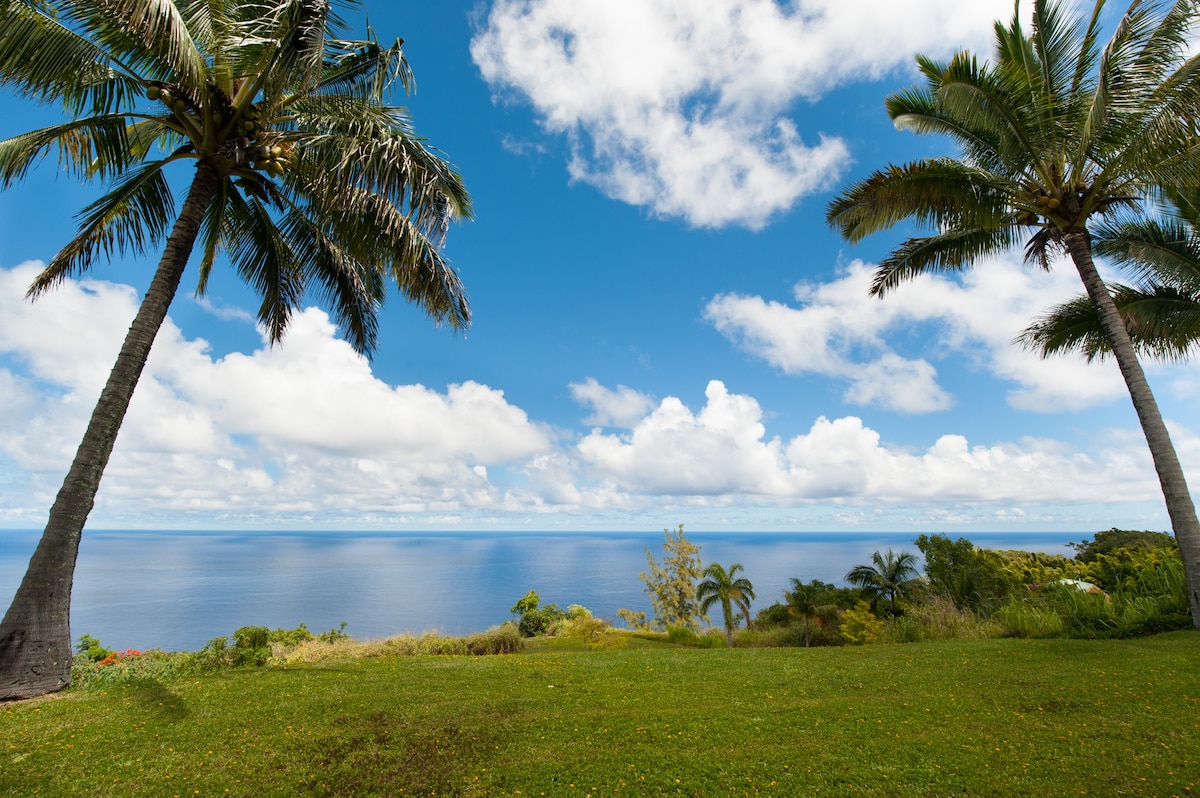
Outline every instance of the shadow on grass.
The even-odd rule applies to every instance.
[[[428,723],[419,723],[380,710],[362,715],[341,715],[331,720],[330,733],[299,746],[296,759],[309,764],[300,785],[309,794],[329,796],[391,795],[399,791],[419,795],[457,795],[462,793],[474,771],[495,752],[506,720],[500,712],[490,719],[478,717],[467,719],[461,724],[447,721]]]
[[[132,702],[139,706],[157,719],[164,722],[173,722],[185,719],[190,713],[183,699],[155,679],[149,678],[132,679],[125,684],[124,688]]]

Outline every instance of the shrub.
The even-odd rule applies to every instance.
[[[679,645],[696,645],[698,641],[699,635],[691,629],[685,626],[668,626],[666,630],[668,642]]]
[[[467,650],[474,655],[495,655],[515,653],[520,651],[525,645],[516,624],[509,622],[479,634],[472,635],[466,639]]]
[[[533,637],[547,634],[553,625],[564,618],[564,613],[554,604],[549,604],[544,607],[528,610],[521,617],[518,623],[519,632],[525,637]]]
[[[777,602],[759,610],[754,619],[754,626],[761,629],[789,626],[793,619],[786,604]]]
[[[75,649],[77,653],[75,661],[81,660],[92,662],[98,662],[107,658],[113,655],[114,651],[102,646],[99,640],[86,634],[80,637]]]
[[[264,626],[248,626],[240,628],[234,632],[235,645],[233,650],[232,663],[235,667],[264,665],[271,658],[271,650],[269,646],[269,638],[270,630]]]
[[[848,642],[855,645],[865,644],[874,641],[883,631],[885,626],[884,622],[875,616],[870,607],[865,601],[860,601],[856,607],[845,611],[842,615],[839,633]]]
[[[301,623],[297,628],[291,630],[277,629],[271,631],[268,635],[268,641],[281,647],[286,648],[293,648],[303,642],[314,639],[315,636],[307,629],[305,624]]]

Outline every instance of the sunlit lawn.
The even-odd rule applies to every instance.
[[[1131,641],[985,640],[829,649],[636,649],[592,652],[542,649],[511,656],[381,658],[280,669],[245,669],[162,684],[151,682],[9,705],[0,714],[0,796],[239,796],[344,795],[567,796],[658,795],[1095,796],[1200,794],[1200,634],[1177,633]]]

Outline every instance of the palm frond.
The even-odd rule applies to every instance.
[[[1116,261],[1127,272],[1143,280],[1183,288],[1193,287],[1200,290],[1200,239],[1194,228],[1181,219],[1138,219],[1134,218],[1104,225],[1098,228],[1096,236],[1096,253]]]
[[[35,280],[28,292],[31,297],[36,297],[68,277],[76,275],[88,268],[98,254],[110,257],[114,254],[143,254],[148,245],[164,241],[175,212],[174,199],[162,171],[163,161],[146,163],[131,171],[102,197],[85,208],[80,215],[80,227],[76,235],[50,262]]]
[[[257,198],[246,199],[236,192],[230,192],[226,219],[230,226],[229,257],[241,277],[261,299],[256,318],[264,326],[270,343],[281,342],[292,314],[301,306],[304,295],[304,277],[298,256],[287,237],[280,231],[269,208]]]
[[[207,62],[194,41],[186,21],[174,0],[60,0],[66,19],[76,21],[111,54],[143,73],[159,77],[170,75],[172,81],[195,90],[203,86],[207,78]]]
[[[1166,361],[1186,360],[1193,354],[1200,339],[1200,294],[1182,292],[1170,286],[1134,287],[1113,283],[1109,288],[1132,340],[1140,355]],[[1111,348],[1094,306],[1087,296],[1079,296],[1050,309],[1023,330],[1015,342],[1045,357],[1069,353],[1082,354],[1089,362],[1111,356]]]
[[[967,228],[959,226],[935,235],[908,239],[896,248],[877,265],[870,292],[872,296],[883,296],[904,282],[930,272],[951,273],[969,268],[977,258],[1007,249],[1016,241],[1015,228],[1010,226],[999,230],[980,228]]]
[[[71,113],[108,114],[127,104],[141,91],[141,83],[137,75],[120,63],[101,46],[39,6],[8,1],[0,7],[0,85],[39,102],[60,102]]]
[[[1008,214],[1003,195],[994,188],[996,177],[955,159],[927,159],[889,168],[875,173],[852,185],[828,206],[826,221],[850,241],[856,241],[908,219],[927,227],[943,229],[962,224],[975,228],[988,227],[999,228]]]

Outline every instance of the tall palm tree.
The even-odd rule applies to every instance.
[[[755,596],[752,584],[747,578],[735,575],[744,568],[742,564],[734,563],[727,572],[719,563],[712,563],[705,570],[706,579],[697,585],[696,596],[700,603],[700,612],[705,615],[716,602],[721,606],[726,634],[727,647],[733,647],[733,632],[735,624],[734,606],[738,607],[749,623],[750,613],[750,603]]]
[[[0,141],[0,186],[9,187],[53,147],[69,173],[108,182],[105,194],[81,211],[78,231],[35,280],[28,293],[35,298],[68,277],[83,272],[100,256],[139,254],[163,246],[161,259],[107,381],[17,594],[0,625],[0,699],[32,696],[65,687],[70,679],[69,597],[80,536],[135,386],[194,249],[198,250],[197,291],[202,293],[219,254],[228,257],[236,271],[261,297],[257,318],[276,343],[310,288],[325,301],[350,344],[369,355],[377,340],[377,313],[389,280],[434,319],[457,329],[469,323],[468,305],[458,276],[439,252],[449,222],[470,215],[469,198],[455,170],[416,137],[403,110],[388,103],[394,85],[408,91],[413,79],[399,41],[384,47],[371,31],[365,41],[337,38],[346,29],[332,0],[0,0],[0,84],[32,100],[62,104],[71,120]],[[177,212],[167,177],[168,166],[194,165],[184,203]]]
[[[890,547],[884,555],[877,551],[872,554],[872,563],[856,565],[845,576],[846,581],[853,586],[860,589],[873,603],[881,598],[889,601],[890,613],[894,617],[898,614],[897,599],[907,597],[919,584],[916,555],[908,552],[894,553]]]
[[[1110,284],[1109,288],[1136,350],[1143,356],[1170,361],[1189,359],[1200,337],[1200,188],[1184,192],[1171,192],[1166,196],[1168,212],[1158,218],[1131,218],[1100,226],[1095,237],[1096,252],[1107,257],[1136,279],[1134,285]],[[1049,310],[1023,331],[1017,341],[1047,357],[1056,353],[1076,351],[1085,355],[1089,361],[1112,354],[1094,306],[1086,296],[1078,296]]]
[[[1118,21],[1108,44],[1100,44],[1101,0],[1087,18],[1073,17],[1052,0],[1034,0],[1031,32],[1024,31],[1016,9],[1010,25],[995,24],[997,51],[990,63],[964,51],[943,63],[921,55],[916,58],[926,83],[888,97],[887,110],[898,127],[949,136],[961,146],[961,156],[925,159],[879,171],[855,184],[830,204],[826,218],[851,242],[909,219],[933,232],[908,239],[883,259],[877,270],[871,293],[881,297],[905,280],[930,272],[963,270],[983,255],[1005,251],[1024,240],[1027,260],[1047,270],[1056,254],[1066,253],[1079,274],[1123,376],[1151,452],[1171,522],[1184,559],[1194,620],[1200,629],[1200,522],[1182,469],[1120,313],[1093,262],[1091,222],[1117,209],[1135,210],[1162,190],[1194,185],[1200,158],[1195,129],[1200,100],[1200,58],[1188,56],[1188,34],[1200,15],[1198,0],[1135,0]]]

